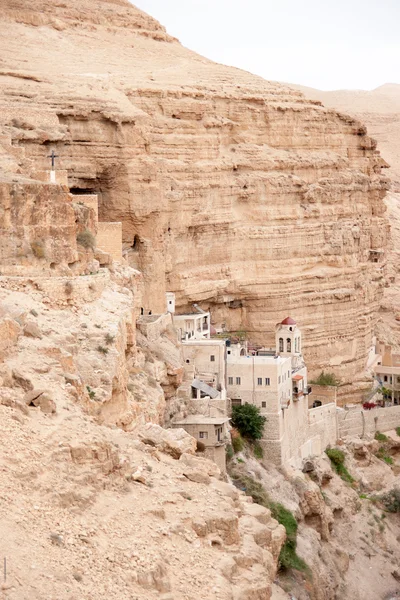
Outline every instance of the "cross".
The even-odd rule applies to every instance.
[[[47,157],[50,158],[51,158],[52,166],[52,171],[56,170],[55,169],[55,159],[58,158],[58,155],[55,154],[54,149],[53,149],[51,153],[52,154]]]

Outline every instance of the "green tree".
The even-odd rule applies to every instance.
[[[235,428],[237,428],[241,435],[245,438],[252,440],[262,439],[264,425],[267,419],[260,414],[259,408],[246,402],[244,405],[238,406],[234,406],[232,409],[232,423]]]

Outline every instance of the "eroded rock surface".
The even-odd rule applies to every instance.
[[[49,143],[58,151],[60,167],[68,170],[71,189],[101,193],[100,220],[122,221],[126,258],[144,273],[146,297],[154,313],[164,308],[164,289],[176,292],[178,309],[187,309],[194,301],[212,310],[215,323],[250,332],[253,340],[273,331],[275,323],[294,310],[305,335],[305,355],[313,371],[331,367],[350,384],[363,369],[382,294],[385,273],[369,260],[369,249],[385,248],[387,232],[383,199],[388,185],[380,170],[385,165],[362,123],[304,98],[300,93],[233,68],[217,65],[185,49],[155,21],[124,0],[118,2],[73,0],[65,4],[50,4],[42,0],[3,0],[0,9],[1,68],[0,127],[3,132],[3,152],[0,156],[5,174],[19,171],[28,176],[48,166]]]

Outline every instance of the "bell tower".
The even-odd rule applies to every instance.
[[[291,317],[288,317],[276,326],[276,353],[283,356],[300,356],[302,348],[301,332],[296,323]]]

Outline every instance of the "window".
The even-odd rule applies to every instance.
[[[257,383],[260,387],[262,384],[262,378],[257,378]]]
[[[281,382],[281,376],[279,376],[278,380],[278,384],[282,383]]]
[[[233,385],[233,377],[228,377],[228,385]]]
[[[266,408],[266,403],[264,400],[262,403],[262,408]]]
[[[200,431],[199,434],[199,439],[208,439],[208,432]]]
[[[231,353],[230,349],[229,351],[228,349],[227,354],[230,355]]]
[[[279,338],[279,352],[283,352],[284,350],[284,342],[283,338]]]
[[[384,381],[387,382],[388,380],[388,378],[386,374],[384,377]]]
[[[232,399],[231,401],[232,407],[235,406],[241,406],[242,402],[241,399]]]
[[[265,385],[268,386],[270,385],[270,378],[265,378]]]
[[[186,363],[189,364],[190,363],[190,359],[186,359]]]
[[[289,338],[287,338],[287,352],[290,353],[291,351],[291,339]]]
[[[288,370],[288,379],[290,376],[290,370]]]
[[[240,377],[236,377],[236,385],[241,385],[241,379]]]
[[[210,361],[213,362],[215,362],[215,355],[211,355],[210,357]]]

